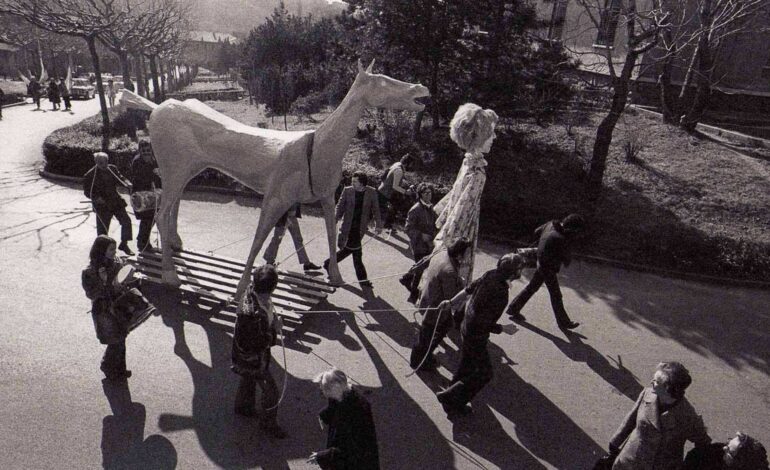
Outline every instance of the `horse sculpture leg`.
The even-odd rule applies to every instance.
[[[329,260],[328,271],[329,279],[331,284],[337,286],[344,284],[344,280],[339,271],[336,256],[336,229],[335,204],[333,196],[321,200],[326,228],[329,251]]]
[[[158,225],[161,237],[162,265],[162,279],[165,284],[174,287],[179,287],[182,283],[176,272],[173,261],[173,252],[178,248],[181,243],[176,232],[176,219],[181,191],[175,190],[175,188],[169,189],[167,184],[161,199],[161,205],[158,216]]]
[[[272,202],[273,198],[266,194],[264,200],[269,202],[265,202],[260,215],[257,229],[255,235],[246,263],[246,265],[239,281],[234,298],[237,303],[237,310],[239,310],[241,303],[240,301],[250,282],[252,269],[257,255],[262,247],[267,237],[281,216],[288,210],[292,203],[290,202]]]

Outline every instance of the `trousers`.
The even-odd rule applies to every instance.
[[[565,309],[556,273],[554,272],[537,269],[534,273],[529,283],[514,299],[508,308],[506,313],[510,314],[519,312],[539,288],[545,283],[550,295],[550,299],[555,318],[559,326],[568,325],[571,321]]]
[[[125,242],[132,239],[132,224],[124,206],[117,210],[113,210],[107,207],[98,207],[94,206],[94,211],[97,216],[97,235],[108,234],[112,217],[114,216],[121,226],[121,242]]]
[[[249,376],[241,376],[239,385],[236,393],[235,404],[236,410],[242,410],[251,411],[255,409],[256,391],[256,386],[259,385],[262,392],[261,401],[261,406],[265,411],[262,420],[267,424],[277,424],[277,408],[267,409],[275,406],[279,399],[279,393],[275,382],[269,370],[265,373],[264,378],[260,378]]]
[[[431,355],[446,336],[450,329],[453,323],[452,316],[450,311],[428,310],[417,334],[416,340],[413,346],[410,358],[410,365],[413,369],[419,366],[426,356]],[[426,362],[430,360],[426,358]]]
[[[305,264],[311,262],[304,247],[304,243],[300,228],[296,217],[290,215],[287,217],[285,225],[277,225],[274,230],[272,238],[263,255],[264,260],[269,264],[274,264],[275,262],[279,247],[287,228],[292,239],[300,264]]]
[[[150,239],[152,228],[154,224],[155,214],[155,210],[134,213],[140,223],[137,238],[137,247],[139,251],[143,250],[150,245]]]
[[[126,349],[125,340],[116,343],[108,344],[103,355],[100,368],[105,375],[109,377],[122,373],[126,371]]]
[[[488,339],[471,338],[463,336],[460,362],[452,380],[452,385],[441,394],[449,405],[456,408],[461,408],[471,401],[493,377],[493,370],[487,347]]]
[[[350,231],[346,245],[336,253],[336,259],[339,262],[351,255],[353,256],[353,262],[356,275],[359,281],[368,280],[368,275],[366,269],[363,263],[362,254],[363,256],[360,231],[354,226]],[[356,249],[350,248],[351,247],[357,247]]]

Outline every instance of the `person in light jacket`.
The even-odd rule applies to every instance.
[[[416,187],[419,199],[408,211],[405,229],[410,241],[410,246],[415,262],[419,262],[424,257],[430,255],[434,248],[433,239],[437,232],[436,225],[437,215],[433,207],[432,202],[433,188],[431,184],[421,183]]]
[[[611,439],[609,445],[610,455],[616,456],[612,470],[680,470],[683,464],[685,442],[689,440],[697,447],[706,447],[711,441],[701,418],[684,396],[686,388],[691,384],[692,380],[686,368],[678,362],[664,362],[659,364],[650,385],[641,392],[636,402]]]

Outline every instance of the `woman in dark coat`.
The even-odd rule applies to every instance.
[[[685,441],[690,440],[697,447],[706,447],[711,441],[701,418],[684,396],[686,388],[691,384],[692,380],[686,368],[678,362],[665,362],[659,364],[650,386],[642,391],[632,410],[628,414],[610,441],[609,447],[611,455],[617,456],[613,465],[613,470],[679,470],[682,465]]]
[[[279,396],[276,384],[269,370],[271,359],[270,347],[275,345],[278,332],[282,329],[282,321],[277,315],[270,297],[278,282],[277,272],[271,264],[257,267],[253,275],[253,282],[245,296],[237,315],[232,350],[232,370],[241,376],[235,400],[235,413],[244,416],[255,416],[256,387],[258,383],[262,391],[261,404],[264,412],[260,420],[260,427],[270,435],[280,439],[287,437],[286,433],[277,423],[277,407]]]
[[[738,432],[735,437],[727,443],[713,443],[706,447],[692,449],[686,456],[682,470],[768,470],[768,465],[767,453],[763,445],[751,436]]]
[[[326,449],[312,453],[307,462],[317,464],[324,470],[379,470],[379,457],[376,433],[371,408],[367,400],[352,389],[344,372],[337,369],[332,369],[317,376],[313,382],[319,383],[323,394],[328,398],[329,404],[320,414],[321,423],[328,428]]]
[[[117,274],[122,266],[115,258],[117,244],[115,240],[105,235],[99,235],[95,240],[89,254],[90,262],[87,268],[82,271],[82,285],[88,298],[93,302],[91,312],[98,340],[103,344],[107,345],[100,367],[108,380],[118,380],[132,376],[130,371],[126,369],[126,350],[125,341],[129,331],[129,325],[130,319],[112,308],[120,293],[120,289],[114,283]]]

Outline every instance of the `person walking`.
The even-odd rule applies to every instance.
[[[436,363],[433,352],[443,340],[451,327],[453,320],[449,301],[465,287],[465,281],[458,273],[458,266],[467,249],[472,248],[469,240],[462,238],[451,243],[445,251],[438,252],[430,259],[427,267],[422,275],[419,287],[420,296],[417,306],[424,316],[410,357],[410,365],[412,369],[423,370],[430,370],[435,369]]]
[[[156,191],[162,189],[162,184],[159,174],[158,166],[153,153],[151,143],[147,141],[140,141],[139,146],[139,152],[131,161],[132,204],[135,216],[140,223],[137,238],[137,249],[141,252],[154,249],[150,242],[151,231],[154,224],[158,201]],[[144,201],[153,201],[149,204],[145,203],[135,204],[135,200]]]
[[[738,432],[728,443],[712,443],[704,447],[696,447],[689,451],[685,458],[682,470],[768,470],[769,466],[766,449],[758,440],[742,432]]]
[[[319,419],[323,428],[327,427],[327,440],[325,449],[312,453],[308,459],[308,463],[317,464],[324,470],[380,470],[379,455],[375,425],[370,405],[366,399],[352,388],[345,373],[334,368],[317,375],[313,381],[319,384],[322,393],[328,400],[328,406],[320,412]]]
[[[92,245],[89,255],[90,262],[87,268],[82,271],[81,278],[82,286],[87,296],[92,302],[91,314],[98,340],[106,346],[100,368],[108,380],[120,380],[132,376],[131,371],[126,368],[126,346],[125,342],[129,331],[129,318],[123,315],[113,307],[119,295],[119,290],[115,283],[115,278],[122,266],[115,258],[116,250],[116,241],[106,235],[98,235]]]
[[[33,101],[36,105],[36,110],[41,110],[41,105],[42,87],[38,80],[33,76],[30,80],[28,87],[28,94],[32,97]]]
[[[467,406],[477,394],[493,378],[493,369],[487,348],[490,334],[502,332],[502,327],[497,322],[504,312],[508,297],[509,283],[520,276],[524,260],[517,254],[506,254],[499,259],[496,268],[488,271],[470,284],[467,288],[461,291],[449,302],[453,310],[458,310],[467,299],[464,316],[460,329],[462,342],[460,362],[449,387],[444,391],[437,393],[437,398],[450,419],[471,412]]]
[[[626,416],[611,439],[609,445],[609,456],[614,457],[613,470],[679,470],[682,466],[685,442],[689,440],[695,444],[696,448],[707,446],[711,441],[702,419],[685,397],[685,391],[692,382],[689,372],[680,362],[663,362],[658,365],[650,385],[641,392],[632,409]]]
[[[569,266],[571,259],[571,243],[574,239],[585,227],[584,219],[578,214],[570,214],[561,221],[555,220],[538,227],[535,232],[539,239],[537,250],[537,268],[527,285],[512,301],[506,312],[514,322],[523,323],[527,319],[521,314],[521,310],[538,289],[545,283],[549,292],[553,311],[559,328],[569,330],[579,327],[580,322],[573,322],[569,317],[563,305],[563,300],[557,277],[561,265]]]
[[[410,246],[414,260],[416,263],[432,252],[434,247],[433,240],[437,231],[435,227],[437,216],[433,208],[432,201],[433,189],[432,185],[424,183],[420,183],[417,188],[417,192],[419,200],[409,209],[406,221],[405,230],[409,238]]]
[[[66,80],[61,80],[58,85],[59,89],[59,93],[63,101],[65,106],[65,110],[70,111],[71,109],[71,96],[70,91],[67,85]]]
[[[109,104],[109,108],[113,108],[115,104],[116,91],[113,79],[109,79],[107,84],[106,91],[108,98]]]
[[[379,203],[381,212],[385,212],[384,225],[384,229],[392,229],[397,208],[405,205],[404,201],[408,198],[411,193],[410,188],[403,186],[403,177],[405,172],[411,170],[415,160],[409,153],[405,153],[399,161],[391,165],[388,170],[377,189]]]
[[[131,192],[132,184],[119,171],[116,166],[108,163],[108,155],[103,152],[95,152],[94,156],[95,164],[83,177],[83,191],[86,197],[90,199],[97,218],[96,228],[99,235],[108,233],[112,217],[116,218],[121,226],[121,241],[117,248],[129,255],[134,254],[127,244],[132,238],[132,226],[131,221],[125,209],[127,205],[117,191],[117,184],[127,187]]]
[[[352,185],[344,189],[336,207],[336,221],[342,219],[338,240],[338,246],[342,247],[336,254],[337,262],[341,261],[352,254],[354,266],[357,278],[362,288],[371,288],[372,284],[368,279],[368,274],[363,263],[362,240],[370,222],[373,217],[375,225],[375,231],[378,235],[381,230],[381,219],[375,188],[367,186],[368,180],[367,175],[362,172],[355,172],[352,177]],[[328,272],[329,259],[326,259],[323,265]]]
[[[279,399],[278,389],[269,369],[271,358],[270,348],[276,344],[276,338],[282,328],[282,321],[278,316],[270,298],[278,283],[278,275],[273,265],[262,265],[254,271],[252,283],[243,299],[236,321],[232,347],[232,365],[231,370],[240,376],[240,380],[235,399],[234,410],[236,414],[249,417],[255,416],[256,386],[259,385],[262,391],[261,403],[263,412],[258,425],[271,436],[280,439],[287,438],[287,433],[277,424],[277,407]]]
[[[61,100],[60,100],[58,80],[53,78],[49,80],[49,84],[47,89],[47,93],[48,99],[51,102],[53,111],[59,110]]]
[[[0,90],[0,119],[1,121],[3,117],[2,114],[2,107],[4,99],[5,94],[1,87]]]
[[[273,232],[273,236],[263,255],[264,260],[269,264],[274,265],[280,244],[287,228],[291,236],[296,252],[299,261],[302,265],[304,271],[311,271],[320,269],[320,267],[311,262],[305,249],[303,239],[298,220],[301,216],[300,204],[296,203],[280,218],[275,227]]]

